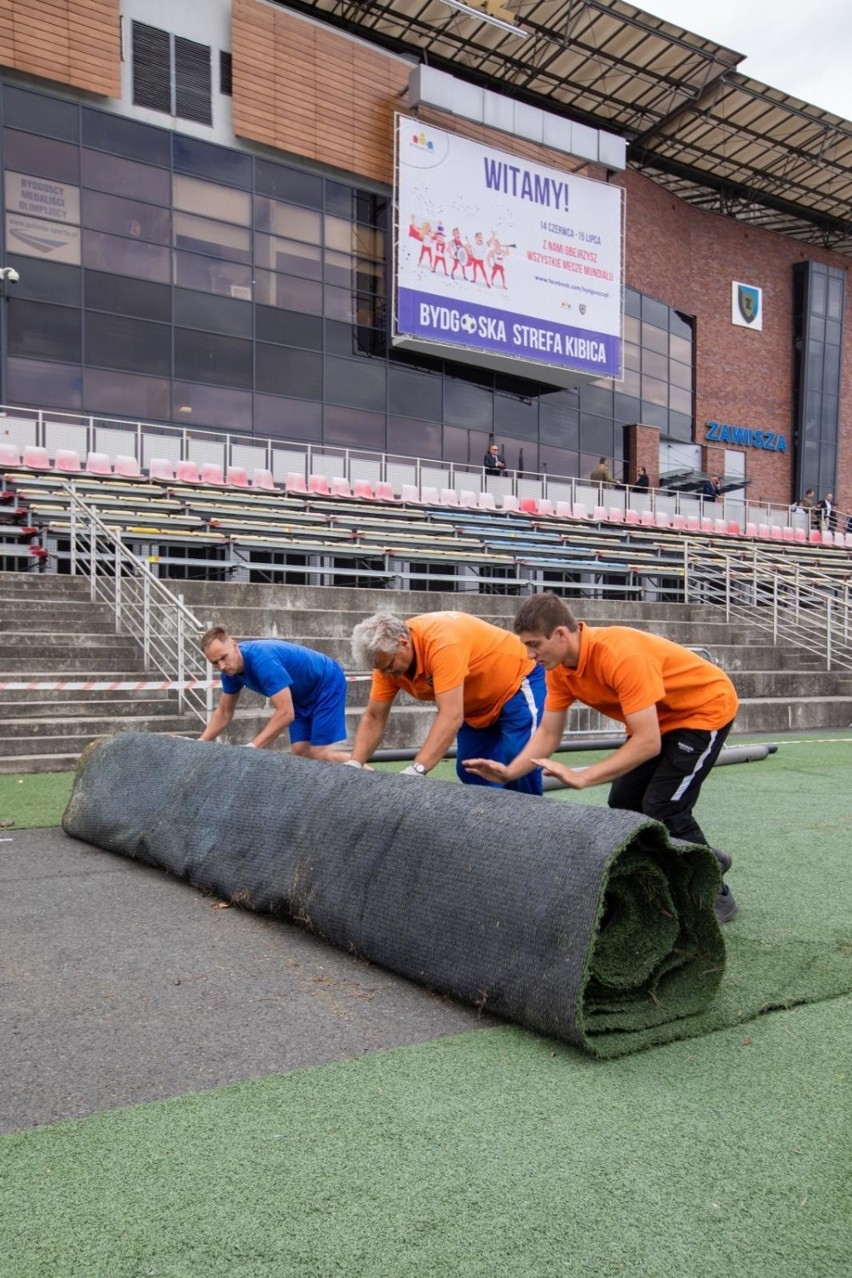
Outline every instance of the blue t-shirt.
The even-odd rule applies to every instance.
[[[309,709],[314,703],[325,679],[334,676],[338,669],[337,664],[323,654],[305,647],[279,640],[263,640],[238,643],[244,662],[244,671],[238,675],[220,674],[223,692],[234,695],[244,687],[269,698],[289,687],[296,712]]]

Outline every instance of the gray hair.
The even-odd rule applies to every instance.
[[[409,630],[404,621],[396,615],[387,613],[376,613],[355,626],[351,639],[353,661],[356,668],[361,669],[374,667],[377,654],[391,655],[396,651],[401,640],[409,636]]]

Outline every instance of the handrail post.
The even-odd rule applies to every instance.
[[[178,671],[177,678],[179,686],[178,691],[178,700],[179,714],[184,712],[186,697],[186,690],[184,686],[185,679],[184,650],[184,621],[182,609],[178,607],[176,611],[177,631],[177,663]]]
[[[832,632],[831,628],[832,618],[832,599],[830,595],[826,595],[826,670],[831,671],[832,647]]]
[[[726,556],[725,563],[725,601],[726,621],[730,621],[731,611],[731,565],[730,561]]]
[[[97,538],[95,522],[91,512],[87,515],[89,528],[89,564],[90,586],[90,597],[93,603],[96,599],[97,595],[96,580],[96,566]]]
[[[150,581],[146,573],[143,577],[143,655],[144,665],[146,672],[150,667],[151,633],[150,606]]]
[[[122,586],[121,563],[119,549],[117,544],[113,552],[114,563],[114,571],[115,591],[114,595],[115,623],[116,633],[120,633],[121,623],[122,597]],[[116,532],[116,542],[118,543],[119,537],[117,529]]]
[[[70,485],[70,494],[71,498],[70,509],[70,572],[72,576],[77,576],[77,510],[76,489],[73,479]]]
[[[776,571],[773,581],[773,641],[777,643],[778,633],[779,584],[779,576]]]

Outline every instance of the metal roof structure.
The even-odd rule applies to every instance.
[[[852,123],[737,72],[745,56],[618,0],[468,0],[458,9],[458,0],[272,0],[282,6],[315,17],[403,55],[551,111],[620,134],[628,140],[628,165],[693,205],[852,256]]]

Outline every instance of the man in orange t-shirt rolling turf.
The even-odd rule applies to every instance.
[[[533,765],[511,780],[495,779],[466,771],[459,760],[477,753],[504,766],[529,745],[542,717],[546,691],[544,672],[527,653],[519,637],[472,615],[456,612],[439,612],[417,616],[406,621],[388,612],[376,614],[355,626],[352,638],[353,657],[357,668],[373,667],[370,699],[356,733],[350,765],[363,767],[381,742],[394,698],[402,689],[419,701],[434,701],[438,712],[413,762],[401,775],[426,776],[457,739],[457,774],[465,784],[495,785],[536,795],[542,794],[542,769]]]
[[[733,685],[723,670],[672,641],[627,627],[592,628],[576,620],[568,605],[547,591],[523,602],[513,625],[530,656],[547,671],[547,699],[542,724],[529,744],[507,766],[485,758],[465,758],[462,766],[485,779],[511,784],[537,766],[575,790],[610,782],[609,807],[637,811],[662,822],[673,837],[710,846],[693,813],[702,784],[715,763],[734,720],[739,702]],[[561,743],[569,707],[577,700],[626,725],[628,739],[615,751],[585,769],[574,769],[547,760]],[[715,903],[718,921],[727,922],[737,911],[736,901],[725,883]],[[726,853],[713,849],[725,873],[732,863]]]

